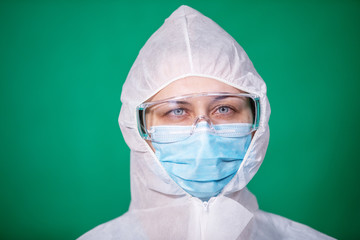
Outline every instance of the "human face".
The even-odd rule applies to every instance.
[[[229,85],[214,79],[204,77],[190,76],[173,82],[168,85],[161,90],[151,98],[147,101],[158,101],[169,98],[185,95],[200,93],[216,93],[218,92],[235,94],[240,93],[246,93],[238,89]],[[206,114],[206,103],[202,102],[197,102],[195,107],[197,111],[198,116]],[[155,151],[151,143],[148,139],[147,142],[153,151]]]

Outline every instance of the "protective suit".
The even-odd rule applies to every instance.
[[[119,124],[126,142],[131,150],[131,203],[128,212],[120,217],[99,226],[80,237],[79,240],[142,239],[207,239],[327,239],[331,238],[306,226],[276,215],[259,210],[255,196],[248,191],[246,186],[255,174],[263,161],[269,141],[269,126],[270,106],[266,94],[266,85],[254,68],[252,63],[242,48],[233,38],[214,22],[197,11],[187,6],[180,6],[150,38],[140,52],[130,71],[122,90],[122,106],[119,118]],[[250,145],[237,173],[218,195],[205,202],[187,193],[171,179],[149,146],[139,135],[135,111],[137,106],[144,102],[170,83],[188,76],[197,76],[215,79],[239,89],[260,96],[260,118],[259,127],[253,137]]]

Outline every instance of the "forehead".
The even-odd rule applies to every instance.
[[[175,97],[183,95],[200,93],[205,92],[215,92],[238,93],[243,93],[243,91],[224,83],[214,79],[203,77],[192,76],[188,77],[174,81],[165,87],[153,96],[149,101],[156,101],[168,98]]]

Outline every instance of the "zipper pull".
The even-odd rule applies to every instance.
[[[209,210],[208,209],[208,205],[209,205],[207,201],[205,201],[204,203],[203,201],[203,206],[205,211]]]

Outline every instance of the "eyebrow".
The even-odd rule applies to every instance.
[[[233,97],[231,96],[218,96],[214,98],[213,101],[220,100],[225,99],[223,98]]]
[[[215,97],[212,101],[213,103],[215,101],[224,99],[229,98],[234,98],[234,96],[219,96]],[[239,99],[244,100],[244,97],[238,97]]]
[[[176,100],[171,100],[173,101],[169,101],[169,103],[176,104],[190,105],[190,103],[186,101]]]

